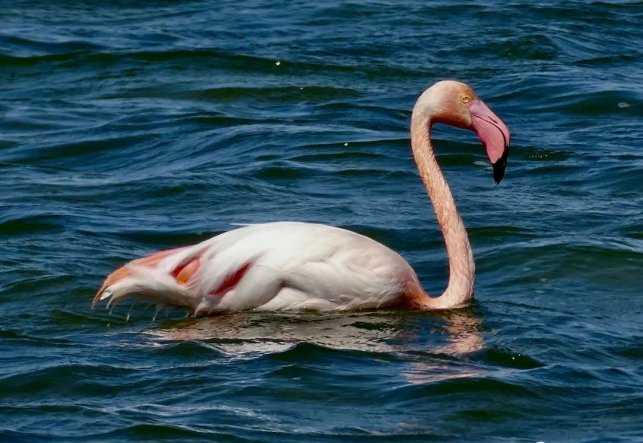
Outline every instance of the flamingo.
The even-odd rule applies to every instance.
[[[414,106],[411,121],[411,144],[415,162],[434,208],[444,239],[448,255],[449,277],[447,288],[440,297],[431,297],[424,291],[414,270],[398,253],[367,237],[344,229],[319,224],[298,222],[277,222],[244,226],[227,232],[195,245],[160,252],[132,261],[109,275],[94,298],[92,306],[106,299],[108,308],[129,298],[147,300],[160,306],[185,306],[193,316],[250,310],[284,311],[291,310],[420,309],[425,310],[453,309],[466,306],[474,297],[475,266],[470,242],[463,222],[458,212],[450,189],[438,165],[430,138],[433,123],[443,123],[475,132],[484,146],[493,168],[493,178],[498,185],[504,176],[511,136],[507,127],[466,84],[447,80],[436,83],[423,92]]]

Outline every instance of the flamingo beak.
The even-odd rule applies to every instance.
[[[509,151],[510,139],[510,133],[506,125],[479,99],[474,99],[469,103],[468,107],[471,114],[472,125],[472,129],[478,136],[480,140],[485,147],[489,158],[493,167],[493,173],[496,184],[499,184],[504,175]]]

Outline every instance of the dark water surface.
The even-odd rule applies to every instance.
[[[643,1],[564,2],[292,1],[16,1],[0,2],[0,441],[172,442],[643,442],[643,80]],[[413,264],[430,294],[439,295],[448,276],[442,239],[412,160],[408,132],[410,109],[425,86],[445,77],[469,82],[512,130],[513,142],[505,180],[496,187],[483,150],[473,133],[442,127],[433,132],[439,157],[471,236],[477,264],[477,301],[471,308],[451,313],[243,314],[188,320],[178,308],[152,322],[153,309],[135,308],[131,321],[125,321],[127,308],[90,310],[90,300],[105,275],[128,260],[157,250],[198,242],[240,223],[286,220],[318,221],[355,230],[393,247]]]

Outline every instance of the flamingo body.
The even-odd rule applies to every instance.
[[[351,231],[319,224],[292,222],[278,222],[247,226],[224,233],[196,245],[156,254],[134,262],[115,272],[115,278],[96,296],[96,301],[109,297],[114,304],[130,297],[152,298],[162,303],[185,306],[195,313],[231,312],[251,309],[270,310],[310,309],[315,310],[369,309],[412,305],[415,301],[419,286],[417,276],[411,267],[400,255],[376,241]]]

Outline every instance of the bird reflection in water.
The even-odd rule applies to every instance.
[[[335,350],[365,352],[393,356],[401,356],[410,363],[401,373],[408,383],[419,384],[453,378],[482,376],[481,372],[468,363],[461,365],[454,364],[454,360],[465,359],[467,355],[481,351],[484,347],[482,318],[475,308],[446,312],[405,312],[387,311],[347,313],[296,313],[288,314],[266,313],[243,313],[203,318],[148,331],[158,346],[167,341],[197,341],[204,342],[231,357],[252,359],[263,355],[284,352],[299,344],[308,343]]]

